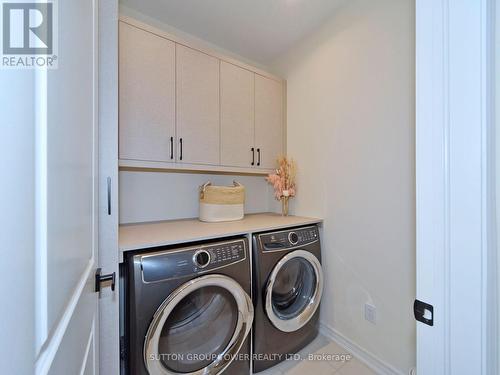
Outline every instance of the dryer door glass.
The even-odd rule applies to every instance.
[[[316,285],[316,277],[314,269],[310,263],[303,258],[293,258],[285,263],[277,273],[272,290],[272,304],[274,312],[282,319],[287,320],[295,318],[303,312],[306,307],[310,304],[313,297]]]
[[[234,333],[238,316],[238,310],[233,296],[225,289],[211,286],[199,289],[188,295],[176,305],[166,321],[160,334],[159,352],[167,354],[160,358],[166,367],[176,372],[183,373],[193,372],[204,368],[212,362],[223,352]]]
[[[286,332],[296,331],[303,326],[312,318],[320,303],[323,284],[323,276],[320,262],[312,253],[302,250],[298,250],[285,255],[277,264],[270,275],[266,292],[266,298],[265,305],[267,314],[272,323],[279,329]]]
[[[169,297],[165,299],[156,312],[147,332],[144,347],[144,361],[150,375],[191,374],[218,374],[226,369],[236,357],[250,331],[253,320],[253,306],[249,296],[236,281],[226,276],[220,275],[207,275],[191,280],[177,288]]]

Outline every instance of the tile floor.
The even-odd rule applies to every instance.
[[[361,362],[336,343],[321,335],[319,335],[316,339],[299,353],[301,358],[306,358],[312,355],[321,355],[321,360],[310,360],[306,359],[300,360],[292,360],[286,361],[257,375],[300,375],[304,374],[313,375],[376,375],[376,373]],[[340,357],[348,359],[342,361]]]

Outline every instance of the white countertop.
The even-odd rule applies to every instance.
[[[290,216],[284,217],[278,214],[272,213],[255,214],[245,215],[244,219],[239,221],[216,223],[207,223],[201,222],[197,219],[190,219],[119,225],[119,247],[121,255],[126,251],[183,243],[231,236],[284,228],[288,227],[321,223],[323,219],[294,216]]]

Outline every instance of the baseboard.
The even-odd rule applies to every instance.
[[[337,343],[369,367],[379,375],[408,375],[396,369],[379,358],[356,344],[344,336],[336,330],[323,323],[320,323],[320,332],[324,335]]]

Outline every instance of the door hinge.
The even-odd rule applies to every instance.
[[[122,336],[120,338],[120,356],[121,360],[126,360],[127,356],[127,351],[125,338],[126,337]]]
[[[414,315],[416,320],[421,322],[430,326],[433,326],[433,314],[434,316],[433,306],[431,305],[416,299],[414,302],[413,311],[414,309]]]
[[[112,291],[116,290],[115,289],[115,272],[114,272],[110,274],[102,275],[102,270],[101,268],[97,268],[95,275],[95,292],[100,292],[101,290],[101,284],[103,283],[107,283],[106,287],[107,286],[110,286]]]

